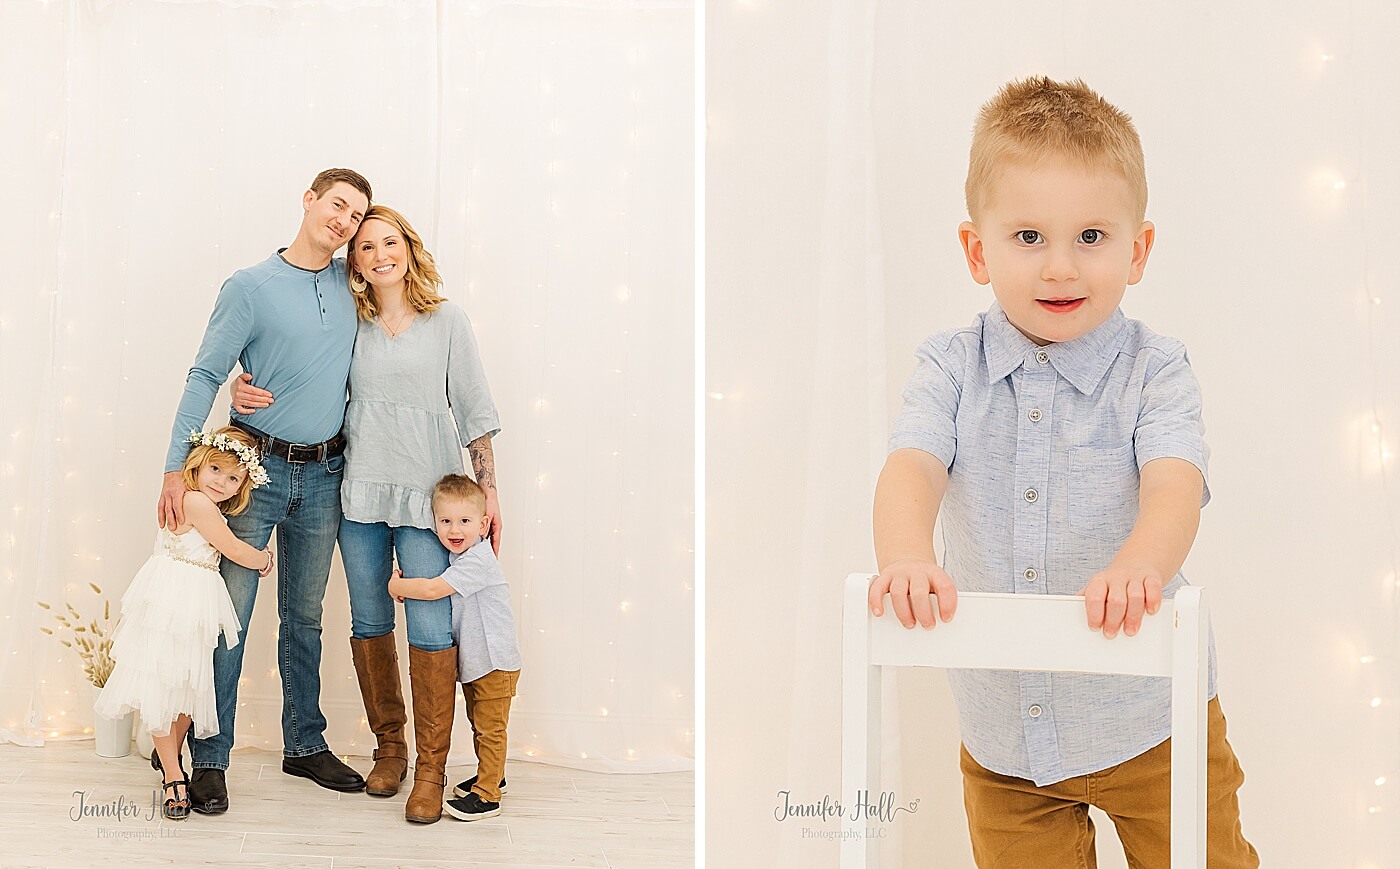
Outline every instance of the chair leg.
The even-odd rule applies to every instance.
[[[1187,587],[1179,590],[1175,603],[1173,653],[1171,777],[1171,866],[1176,867],[1202,867],[1206,865],[1207,758],[1208,616],[1200,588]]]
[[[871,615],[866,603],[866,586],[853,578],[848,583],[845,602],[843,643],[842,738],[842,801],[849,800],[852,807],[859,802],[863,792],[867,803],[873,797],[877,802],[880,777],[880,755],[882,667],[871,664],[869,636]],[[840,869],[873,869],[878,866],[878,839],[865,838],[866,823],[843,812]]]

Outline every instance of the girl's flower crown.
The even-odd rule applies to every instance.
[[[189,442],[196,446],[209,446],[218,450],[235,454],[246,471],[252,488],[257,488],[269,482],[269,476],[261,464],[257,450],[223,433],[193,431],[189,437]]]

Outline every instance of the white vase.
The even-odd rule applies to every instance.
[[[137,727],[135,734],[136,751],[144,758],[149,760],[154,750],[154,746],[153,739],[150,733],[142,727]]]
[[[94,714],[94,730],[96,754],[101,757],[114,758],[124,757],[130,754],[134,719],[134,711],[113,720]],[[95,702],[102,689],[94,686],[93,693]]]

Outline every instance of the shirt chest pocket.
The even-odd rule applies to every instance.
[[[1129,444],[1120,448],[1074,447],[1070,452],[1067,509],[1070,531],[1075,534],[1101,540],[1121,542],[1130,534],[1137,517],[1140,479],[1133,446]]]

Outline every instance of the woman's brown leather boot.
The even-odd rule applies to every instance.
[[[366,793],[375,796],[394,796],[406,775],[408,760],[404,731],[406,712],[401,690],[394,636],[391,632],[371,639],[350,639],[352,657],[357,674],[369,726],[376,736],[377,747],[373,755],[374,765],[366,780]]]
[[[417,755],[414,770],[414,784],[404,809],[407,821],[432,824],[441,818],[446,781],[445,768],[449,748],[454,714],[457,673],[457,649],[455,645],[439,651],[425,651],[409,645],[411,685]]]

